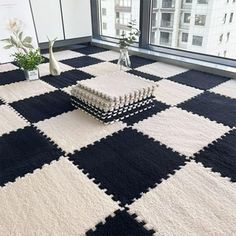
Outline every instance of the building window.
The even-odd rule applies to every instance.
[[[195,15],[195,25],[204,26],[206,22],[206,15]]]
[[[105,16],[107,15],[106,8],[102,8],[102,15]]]
[[[184,13],[184,17],[183,22],[188,24],[189,22],[190,24],[191,14],[192,13]]]
[[[224,25],[226,22],[227,17],[227,13],[225,13],[223,20]]]
[[[182,33],[182,36],[181,41],[187,43],[188,41],[188,33]]]
[[[116,36],[119,37],[120,35],[120,30],[118,29],[116,29]]]
[[[232,23],[233,19],[233,14],[235,13],[231,13],[230,16],[229,22]]]
[[[230,32],[228,32],[227,35],[227,43],[229,41],[230,37]]]
[[[107,23],[103,22],[102,24],[102,28],[103,30],[107,30]]]
[[[208,4],[208,0],[198,0],[197,3],[200,4]]]
[[[185,0],[185,3],[192,3],[192,0]]]
[[[160,32],[160,44],[163,45],[170,45],[170,33],[168,32]]]
[[[153,7],[154,9],[158,7],[157,2],[157,0],[153,0]]]
[[[219,39],[220,44],[223,40],[223,34],[221,34],[219,38]]]
[[[156,32],[151,32],[151,40],[150,38],[151,44],[153,44],[155,43],[156,33]]]
[[[224,53],[224,57],[226,57],[227,51],[225,49]]]
[[[203,37],[201,36],[195,36],[194,34],[192,41],[192,45],[198,46],[202,46],[203,41]]]
[[[172,27],[173,24],[172,19],[172,13],[162,13],[162,17],[161,24],[162,27]]]
[[[157,14],[156,13],[152,13],[152,27],[156,27],[157,25],[157,19],[156,21]]]

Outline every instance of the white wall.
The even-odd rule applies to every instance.
[[[91,19],[91,12],[90,1],[88,0],[63,0],[61,1],[62,5],[62,9],[64,22],[65,34],[65,38],[68,39],[82,37],[91,36],[92,34]]]
[[[61,0],[61,8],[60,5],[60,0],[30,0],[32,5],[34,19],[35,19],[36,28],[38,36],[39,43],[47,42],[47,35],[49,38],[53,38],[57,37],[58,40],[77,38],[88,36],[92,36],[90,0]],[[65,32],[65,39],[63,32],[63,25]]]
[[[53,39],[57,37],[58,41],[64,39],[63,33],[63,29],[61,15],[60,5],[59,0],[30,0],[31,2],[34,20],[35,20],[36,29],[38,37],[39,43],[46,42],[48,42],[47,36],[51,39]]]
[[[33,39],[33,44],[36,48],[37,46],[37,41],[34,27],[30,8],[29,1],[27,0],[0,0],[0,40],[9,37],[10,33],[6,28],[6,25],[9,19],[13,19],[15,18],[21,20],[23,24],[24,30],[24,35],[28,35],[32,37]],[[14,49],[8,50],[7,50],[2,47],[6,44],[0,41],[0,63],[3,63],[8,62],[13,60],[14,59],[10,56],[15,52]]]

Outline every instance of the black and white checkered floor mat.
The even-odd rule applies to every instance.
[[[40,66],[41,79],[33,82],[25,81],[23,73],[13,64],[0,65],[0,222],[0,235],[18,235],[22,236],[41,235],[122,235],[236,235],[236,80],[182,68],[133,56],[131,58],[134,69],[126,72],[140,76],[144,79],[154,81],[159,85],[155,97],[155,106],[151,109],[110,125],[104,125],[82,111],[73,107],[70,101],[70,89],[78,81],[113,72],[119,69],[115,64],[119,55],[115,52],[95,47],[88,47],[79,49],[58,52],[54,54],[60,62],[63,72],[59,77],[50,77],[48,69],[48,61]]]

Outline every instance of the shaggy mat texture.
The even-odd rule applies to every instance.
[[[9,236],[47,236],[63,236],[98,235],[102,236],[187,235],[236,235],[236,113],[235,80],[153,61],[135,56],[131,56],[132,70],[125,72],[142,77],[143,83],[150,81],[158,85],[153,102],[154,107],[110,125],[104,125],[81,110],[73,107],[70,100],[71,90],[79,80],[88,85],[93,78],[105,75],[112,80],[111,74],[118,73],[116,62],[119,55],[114,52],[96,47],[90,46],[83,48],[58,52],[56,56],[62,66],[63,73],[58,77],[50,77],[48,61],[40,66],[41,79],[37,81],[25,81],[23,73],[12,63],[0,65],[0,235]]]

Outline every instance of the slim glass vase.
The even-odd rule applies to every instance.
[[[129,56],[128,50],[127,48],[123,48],[121,49],[120,50],[120,55],[119,59],[117,63],[120,67],[120,70],[122,70],[126,68],[130,68],[131,66],[131,64]]]

